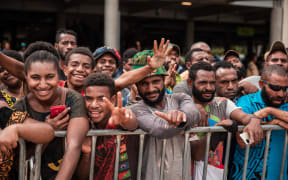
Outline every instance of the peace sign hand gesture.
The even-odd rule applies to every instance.
[[[122,99],[121,92],[117,92],[117,104],[116,108],[105,96],[103,99],[104,101],[108,106],[111,111],[111,115],[108,121],[108,124],[119,125],[124,128],[128,130],[133,130],[137,128],[138,127],[138,123],[134,114],[130,109],[124,108],[122,106]]]

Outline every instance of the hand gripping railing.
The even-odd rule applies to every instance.
[[[114,180],[118,179],[119,154],[120,146],[121,135],[140,135],[139,150],[138,162],[137,171],[137,180],[141,180],[141,171],[143,159],[144,138],[147,133],[141,130],[136,130],[132,132],[128,131],[114,130],[90,130],[86,136],[92,136],[92,147],[89,180],[93,180],[94,171],[95,151],[97,136],[105,136],[116,135],[116,153],[114,173]],[[184,180],[186,172],[190,170],[186,168],[188,163],[190,163],[188,159],[189,134],[192,133],[204,132],[207,133],[205,155],[204,162],[203,175],[202,179],[205,180],[207,175],[208,157],[209,150],[212,132],[227,132],[223,127],[213,126],[215,127],[197,127],[186,131],[183,138],[185,138],[183,157],[183,161],[182,178]],[[263,165],[262,175],[261,179],[264,180],[265,178],[269,144],[270,143],[271,131],[275,130],[279,130],[284,129],[277,125],[263,125],[262,127],[266,132],[266,139],[264,156]],[[25,172],[26,166],[25,168],[26,151],[25,142],[21,139],[19,139],[20,150],[19,169],[19,180],[23,180],[27,178]],[[30,174],[34,175],[32,179],[38,180],[40,176],[41,162],[41,145],[37,145],[35,153],[35,161],[34,168]],[[225,156],[224,169],[223,180],[227,178],[228,169],[229,155],[231,143],[231,138],[232,134],[228,132],[226,150]],[[280,179],[282,180],[284,176],[284,169],[285,165],[287,148],[288,136],[286,131],[281,164]],[[164,163],[165,157],[166,139],[163,142],[163,149],[160,170],[160,175],[159,179],[162,180],[164,177]],[[250,145],[247,145],[246,148],[243,170],[243,180],[246,180],[246,175]],[[56,131],[55,134],[56,137],[66,137],[66,131]],[[244,126],[239,126],[237,130],[243,130]]]

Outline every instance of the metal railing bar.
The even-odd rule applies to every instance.
[[[165,166],[164,168],[165,164],[165,158],[166,152],[165,154],[166,150],[166,146],[167,140],[165,139],[163,139],[163,144],[162,155],[161,160],[160,175],[160,180],[163,180],[164,178],[164,170]]]
[[[118,180],[119,164],[119,159],[120,149],[121,139],[121,135],[117,135],[117,139],[116,137],[117,141],[116,154],[115,160],[114,173],[114,180]]]
[[[89,180],[93,180],[94,178],[94,170],[95,158],[96,144],[97,140],[97,136],[92,136],[91,152],[90,166],[89,179]]]
[[[280,180],[283,180],[284,174],[285,164],[286,158],[287,148],[288,138],[287,129],[285,132],[285,137],[283,151],[282,158],[281,167],[280,176]]]
[[[37,144],[35,152],[35,161],[33,178],[35,180],[39,180],[39,178],[41,174],[40,171],[41,173],[41,163],[42,147],[44,145],[40,144]]]
[[[184,148],[183,163],[182,168],[182,180],[185,180],[186,169],[187,165],[188,157],[187,158],[188,152],[188,146],[189,140],[188,142],[189,138],[189,133],[185,133],[185,137]]]
[[[248,143],[246,146],[245,152],[244,167],[243,171],[242,180],[246,180],[246,175],[248,162],[249,154],[250,146]]]
[[[19,161],[19,172],[18,179],[20,180],[24,180],[25,178],[25,168],[26,152],[26,145],[24,140],[20,138],[19,139],[18,141],[20,146],[20,151],[19,156],[20,154]]]
[[[205,156],[203,171],[203,173],[202,180],[206,180],[207,172],[208,162],[209,154],[210,146],[211,136],[211,132],[208,132],[207,135],[206,143]]]
[[[140,135],[139,151],[138,160],[137,175],[137,180],[140,180],[141,178],[141,171],[142,165],[143,153],[144,143],[144,139],[145,135],[143,134]]]
[[[223,180],[226,180],[227,178],[228,168],[229,158],[231,143],[232,133],[230,132],[228,132],[227,141],[225,155],[224,170],[223,176]]]
[[[134,131],[130,131],[112,130],[90,130],[87,134],[87,136],[99,136],[118,135],[132,135],[149,134],[139,129],[138,129]],[[222,127],[218,126],[214,126],[210,127],[194,127],[189,130],[185,131],[189,133],[208,132],[227,132],[227,130]],[[282,130],[283,128],[277,125],[263,125],[261,126],[263,130]],[[66,131],[55,131],[55,136],[58,137],[63,137],[66,135]],[[238,130],[243,130],[245,126],[238,126]]]
[[[270,141],[271,135],[271,130],[270,130],[266,132],[266,141],[265,145],[264,158],[262,172],[261,180],[265,180],[266,169],[267,163],[268,154]]]

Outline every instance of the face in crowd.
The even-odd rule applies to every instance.
[[[65,33],[61,33],[63,34],[60,34],[59,38],[59,42],[55,43],[55,47],[59,54],[62,60],[65,60],[65,56],[69,53],[68,52],[77,47],[77,41],[75,36],[71,34]]]
[[[96,74],[91,74],[85,81],[84,85],[85,97],[85,103],[89,118],[93,123],[97,124],[98,127],[105,128],[106,125],[110,116],[111,116],[111,111],[108,106],[104,101],[103,98],[105,97],[109,100],[110,100],[112,104],[114,104],[116,100],[116,98],[114,94],[114,82],[111,77],[106,74],[100,73],[94,73]]]
[[[3,84],[9,88],[20,88],[22,83],[21,80],[20,80],[8,72],[7,70],[0,66],[0,79]]]
[[[201,102],[209,102],[214,98],[215,94],[215,75],[214,71],[198,70],[196,74],[196,77],[194,81],[192,81],[192,93],[193,97],[197,99]]]
[[[128,58],[127,61],[128,62],[123,62],[123,69],[127,72],[133,70],[133,63],[132,58]]]
[[[274,52],[270,55],[267,57],[266,66],[272,65],[276,64],[281,66],[285,69],[288,70],[288,59],[286,54],[281,51],[277,51],[275,52]]]
[[[97,60],[96,65],[93,71],[96,72],[100,72],[105,73],[112,77],[113,77],[113,76],[117,71],[117,65],[115,57],[108,53],[107,53],[103,55]]]
[[[58,71],[59,67],[58,66],[57,61],[32,61],[27,68],[26,73],[26,80],[29,91],[35,96],[38,101],[43,102],[51,102],[57,95],[57,93],[56,93],[59,81]]]
[[[146,104],[153,106],[157,105],[162,101],[165,94],[164,76],[160,75],[153,75],[155,76],[147,77],[135,85],[137,85],[138,92],[139,94]]]
[[[212,62],[212,58],[211,49],[209,45],[207,43],[203,42],[196,42],[198,43],[194,43],[191,47],[191,51],[193,49],[199,48],[206,52],[208,55],[209,61]]]
[[[235,56],[232,55],[225,58],[227,59],[224,59],[228,62],[229,62],[235,67],[239,70],[243,67],[243,65],[239,58]]]
[[[198,62],[206,62],[210,63],[209,56],[209,54],[207,52],[203,51],[197,51],[191,54],[191,60],[192,64],[194,64]]]
[[[176,49],[172,49],[168,54],[166,57],[164,66],[167,71],[169,69],[169,65],[172,61],[173,62],[176,64],[176,70],[177,70],[180,63],[180,59],[179,55],[180,56],[177,50]]]
[[[286,76],[281,76],[275,73],[274,73],[269,77],[264,78],[266,79],[261,79],[259,82],[260,86],[262,90],[261,94],[264,102],[269,106],[276,107],[282,106],[280,105],[284,103],[285,103],[286,97],[287,97],[288,83],[288,77]]]
[[[216,70],[216,90],[217,96],[221,97],[225,97],[231,100],[232,100],[237,96],[239,87],[238,86],[238,80],[237,71],[233,68],[223,68],[221,67]]]
[[[109,91],[109,88],[105,86],[90,86],[85,89],[85,102],[88,115],[91,121],[99,125],[100,126],[104,126],[109,118],[111,114],[111,112],[108,106],[103,100],[104,96],[112,102],[116,101],[115,100],[115,96],[112,97]],[[107,121],[102,121],[105,120]]]
[[[86,55],[78,53],[73,53],[69,58],[69,60],[66,66],[65,67],[64,71],[67,78],[67,81],[72,89],[75,89],[82,88],[84,84],[84,82],[88,75],[92,73],[93,64],[92,66],[93,59],[90,57]]]

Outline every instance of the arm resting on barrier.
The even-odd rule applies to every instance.
[[[10,150],[17,147],[17,143],[19,138],[23,138],[25,140],[38,144],[44,144],[50,142],[54,137],[54,131],[52,127],[49,124],[33,120],[29,118],[27,118],[24,122],[23,124],[14,124],[5,128],[0,134],[0,144],[2,147],[2,151],[9,150]]]
[[[288,122],[288,112],[286,111],[281,110],[276,108],[271,107],[267,107],[265,108],[264,108],[254,113],[254,115],[261,119],[265,118],[269,115],[275,116],[277,118],[282,120],[286,122]]]
[[[67,146],[60,169],[57,175],[56,180],[71,179],[72,176],[76,168],[80,155],[81,151],[81,147],[84,140],[89,129],[89,125],[88,120],[87,118],[79,117],[75,118],[72,118],[69,123],[67,131]]]

